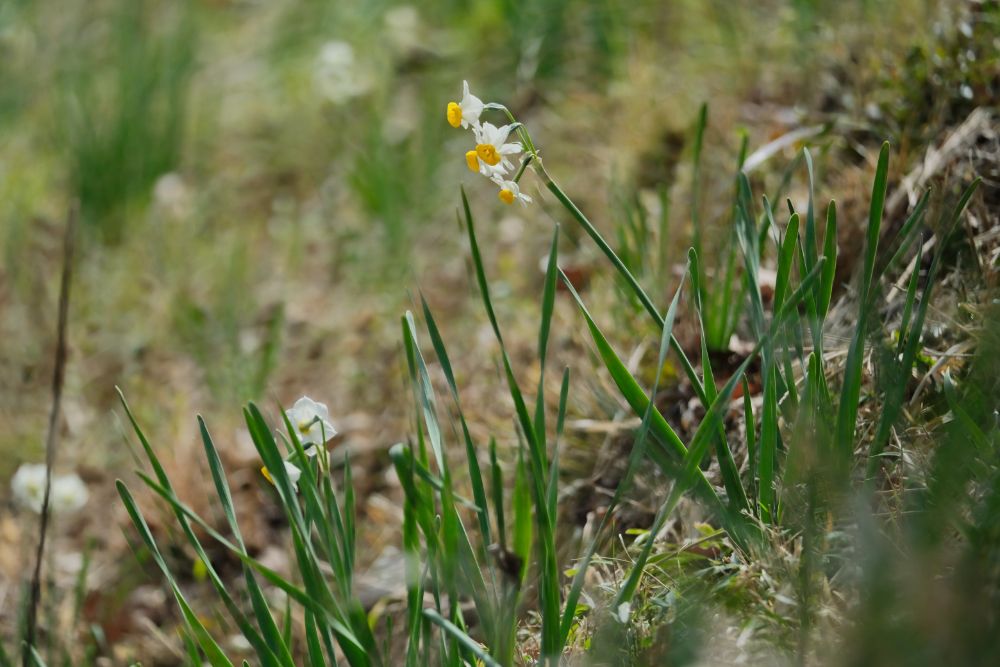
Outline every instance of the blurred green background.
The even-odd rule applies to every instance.
[[[825,95],[840,96],[836,71],[813,76],[826,62],[850,58],[876,68],[853,79],[877,82],[880,57],[928,32],[935,3],[705,2],[618,2],[611,0],[441,1],[411,5],[383,2],[164,2],[109,0],[44,3],[4,0],[0,8],[0,333],[4,338],[0,413],[11,427],[0,433],[0,451],[18,452],[0,467],[5,475],[19,459],[38,455],[52,338],[60,229],[71,201],[80,200],[83,222],[72,313],[71,400],[79,401],[81,439],[96,445],[114,441],[103,423],[115,383],[121,383],[139,406],[157,403],[157,413],[187,410],[195,395],[201,409],[226,411],[292,382],[361,407],[385,388],[351,359],[332,364],[301,349],[383,313],[392,313],[418,281],[447,264],[458,248],[452,212],[464,170],[462,140],[443,120],[444,103],[459,95],[463,78],[485,99],[502,99],[531,125],[549,165],[602,217],[613,182],[629,189],[671,180],[699,104],[712,103],[715,148],[706,159],[731,165],[743,130],[759,144]],[[365,335],[361,357],[377,366],[392,342]],[[524,214],[535,227],[523,227],[528,248],[540,247],[531,232],[547,215],[538,207]],[[746,102],[773,118],[744,129]],[[832,100],[861,110],[869,99]]]

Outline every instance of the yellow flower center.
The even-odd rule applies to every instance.
[[[500,200],[506,204],[512,204],[515,198],[514,192],[508,189],[502,189],[498,195]]]
[[[455,102],[450,102],[447,106],[447,119],[450,125],[455,128],[460,127],[463,115],[461,106]]]
[[[495,147],[491,144],[478,144],[476,148],[477,155],[482,161],[491,166],[495,166],[500,163],[501,158]]]
[[[476,150],[471,150],[466,152],[465,157],[467,165],[470,170],[474,172],[478,172],[479,168],[479,164],[477,152]]]

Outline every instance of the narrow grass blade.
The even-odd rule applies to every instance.
[[[862,301],[866,300],[871,288],[874,271],[887,187],[889,150],[889,142],[884,142],[879,155],[874,182],[870,207],[868,227],[866,233],[866,242],[864,260],[864,272],[862,276],[862,288],[861,295]]]
[[[742,171],[739,175],[739,193],[737,199],[738,212],[737,219],[737,231],[744,262],[744,283],[751,302],[750,314],[754,333],[758,340],[764,335],[765,328],[763,304],[759,282],[760,256],[760,232],[757,228],[753,213],[751,187],[747,177]]]
[[[279,574],[249,556],[220,533],[201,517],[178,499],[174,493],[140,472],[138,475],[150,489],[170,504],[172,508],[200,527],[205,533],[236,556],[245,564],[249,565],[269,583],[279,588],[305,608],[313,612],[334,630],[340,644],[352,665],[366,665],[370,664],[366,647],[359,642],[352,630],[339,618],[344,615],[338,608],[335,601],[328,595],[329,591],[323,583],[314,588],[309,585],[316,582],[309,568],[304,568],[302,574],[304,578],[308,575],[312,578],[305,582],[308,590],[320,594],[323,599],[318,600],[289,582]],[[302,549],[301,541],[293,525],[292,539],[298,542],[295,548]]]
[[[701,159],[705,130],[707,125],[708,107],[707,103],[703,103],[700,107],[696,127],[692,155],[691,215],[691,219],[693,234],[692,244],[697,254],[701,257],[702,251],[700,223]],[[699,285],[702,282],[699,275]]]
[[[438,419],[434,392],[427,369],[417,343],[415,323],[411,314],[408,310],[405,316],[405,332],[415,356],[418,382],[418,394],[425,427],[427,431],[437,467],[442,476],[446,476],[448,469],[444,453],[442,438]]]
[[[584,316],[598,352],[608,371],[626,400],[631,406],[637,415],[645,415],[650,402],[644,391],[615,352],[608,341],[595,322],[567,277],[563,274],[563,281],[574,298]],[[650,427],[656,439],[675,460],[682,460],[687,453],[687,449],[677,434],[669,425],[658,410],[654,407],[651,413]],[[698,487],[715,511],[724,512],[724,506],[711,484],[702,476],[698,483]]]
[[[546,271],[542,298],[541,319],[538,343],[539,378],[534,419],[534,424],[537,438],[544,448],[546,442],[544,388],[545,365],[548,341],[554,307],[558,268],[557,266],[558,252],[559,226],[555,225]]]
[[[866,240],[863,271],[859,296],[859,314],[854,335],[848,351],[838,411],[836,430],[837,435],[836,442],[843,460],[842,465],[846,467],[848,458],[853,450],[862,379],[862,371],[869,304],[868,300],[874,269],[887,184],[889,145],[886,141],[880,152],[873,189]]]
[[[501,667],[500,663],[496,662],[482,647],[458,627],[446,619],[442,617],[434,610],[429,608],[423,610],[423,616],[439,627],[446,633],[460,643],[463,647],[474,655],[486,667]]]
[[[175,515],[187,539],[206,568],[206,573],[234,621],[250,643],[265,666],[282,664],[267,642],[252,626],[243,612],[230,595],[224,583],[212,564],[200,541],[196,536],[185,516],[175,511]],[[161,485],[172,492],[169,479],[159,459],[131,411],[120,389],[118,389],[119,397],[128,418]]]
[[[747,497],[741,481],[738,469],[726,438],[724,428],[720,428],[714,440],[720,471],[731,509],[735,512],[742,512],[749,508]],[[691,247],[688,257],[695,286],[695,303],[700,322],[702,363],[706,398],[711,402],[717,397],[717,388],[713,374],[705,328],[705,312],[698,287],[700,271],[698,253]]]
[[[30,646],[25,644],[23,648],[30,660],[30,665],[34,665],[36,667],[47,667],[47,665],[34,646]]]
[[[577,565],[575,574],[563,610],[560,632],[560,645],[565,646],[575,618],[578,601],[582,591],[589,565],[602,539],[604,530],[614,513],[615,509],[630,487],[635,474],[641,464],[645,460],[647,441],[652,415],[655,410],[655,400],[669,348],[669,344],[677,309],[683,289],[684,280],[696,265],[696,256],[692,249],[687,266],[668,308],[661,337],[655,376],[641,424],[629,455],[625,472],[618,484],[611,500],[605,509],[601,520],[583,557]],[[697,291],[694,298],[698,299]],[[714,390],[714,380],[711,384]]]
[[[284,467],[283,459],[267,422],[255,404],[249,403],[244,411],[251,438],[261,458],[269,469],[291,529],[293,546],[300,574],[307,589],[322,599],[325,620],[331,612],[337,623],[331,625],[338,641],[352,665],[368,665],[377,648],[364,614],[356,600],[338,600],[330,589],[326,577],[321,573],[318,556],[310,538],[310,528],[299,505],[296,491]],[[313,497],[309,491],[303,496],[308,504]],[[342,626],[350,626],[350,631],[346,634],[341,630]],[[300,443],[296,455],[303,456]],[[355,645],[363,646],[362,651],[356,651]],[[310,475],[311,471],[304,470],[303,475]],[[263,574],[259,567],[254,563],[255,569]],[[307,505],[307,511],[315,511]]]
[[[506,530],[504,508],[504,487],[502,470],[497,459],[495,440],[491,438],[489,445],[489,449],[491,466],[491,491],[493,499],[493,505],[496,516],[496,521],[499,545],[504,548],[506,547]]]
[[[556,439],[553,445],[552,458],[550,462],[547,494],[550,516],[557,516],[557,510],[559,473],[559,452],[560,444],[566,412],[569,387],[570,372],[568,366],[564,370],[560,393],[559,409],[557,417]]]
[[[746,375],[744,375],[742,381],[745,427],[747,447],[747,463],[749,490],[748,496],[752,501],[751,508],[755,515],[759,512],[757,489],[758,459],[758,451],[756,439],[756,431],[749,385]]]
[[[837,216],[835,203],[832,199],[827,210],[827,217],[824,241],[823,255],[826,259],[822,276],[819,287],[819,301],[816,308],[822,321],[826,318],[831,303],[836,271],[838,247],[837,240]]]
[[[817,262],[817,238],[814,201],[815,197],[814,174],[813,162],[808,148],[802,148],[807,171],[808,189],[808,200],[805,229],[805,255],[806,259],[805,272],[810,271]]]
[[[872,479],[877,468],[877,460],[888,438],[888,433],[895,422],[902,405],[906,384],[902,379],[909,377],[918,354],[926,317],[947,241],[958,224],[962,214],[981,181],[977,178],[965,190],[948,218],[944,220],[937,247],[930,266],[912,324],[904,331],[900,331],[901,343],[905,332],[905,345],[901,345],[902,352],[899,356],[897,375],[900,379],[887,395],[876,438],[872,443],[869,456],[868,475]],[[903,319],[909,321],[909,310],[913,308],[912,295],[914,290],[917,271],[915,270],[908,290],[907,309]]]
[[[227,658],[221,648],[210,635],[198,617],[191,608],[159,551],[151,532],[126,485],[120,480],[116,482],[116,487],[130,517],[140,536],[167,580],[180,607],[186,624],[197,640],[200,647],[213,667],[232,667],[232,663]]]
[[[946,373],[944,377],[944,391],[948,405],[961,432],[979,451],[983,455],[989,455],[992,450],[990,440],[975,421],[962,406],[961,402],[950,375]]]
[[[489,285],[485,275],[484,265],[474,231],[472,212],[463,187],[461,193],[464,212],[465,216],[474,268],[478,285],[483,298],[485,308],[496,338],[502,345],[502,338],[493,307],[489,294]]]
[[[653,320],[658,330],[662,330],[664,321],[650,298],[626,266],[594,226],[572,201],[552,179],[540,164],[536,162],[535,166],[547,187],[591,238],[612,264],[625,281],[633,293]],[[671,348],[676,352],[686,375],[703,405],[708,405],[703,386],[696,370],[676,338],[671,337]],[[478,258],[478,247],[473,252],[473,259]],[[484,283],[485,277],[480,277],[481,288]],[[487,312],[492,312],[491,307]]]
[[[881,266],[877,266],[874,279],[875,284],[882,279],[885,273],[895,267],[908,250],[915,239],[920,237],[914,232],[919,228],[926,214],[931,193],[930,189],[924,191],[913,210],[898,232],[886,246],[891,247],[896,246],[896,249],[888,261],[884,262]]]
[[[790,218],[779,250],[773,301],[774,310],[779,310],[782,306],[789,287],[792,267],[794,262],[795,252],[798,241],[799,217],[796,213]]]
[[[470,483],[472,487],[474,501],[477,506],[477,514],[481,533],[486,544],[490,544],[493,540],[489,523],[487,498],[481,470],[475,445],[472,439],[461,405],[457,385],[445,345],[430,309],[425,299],[421,296],[422,309],[436,354],[450,388],[458,412],[463,438],[465,444]]]
[[[559,649],[558,641],[560,604],[559,571],[554,539],[554,519],[549,513],[545,487],[548,475],[544,442],[540,441],[515,376],[494,315],[484,269],[476,240],[472,215],[466,201],[465,209],[468,235],[473,252],[473,260],[483,302],[491,318],[500,348],[508,388],[514,403],[517,420],[527,444],[528,461],[530,466],[532,495],[538,528],[539,564],[539,592],[542,621],[541,648],[543,659],[553,658]]]
[[[701,471],[699,466],[721,422],[722,416],[726,410],[737,383],[742,378],[755,355],[750,355],[739,366],[715,399],[697,429],[684,458],[682,475],[674,481],[670,494],[659,510],[650,531],[650,535],[624,583],[614,600],[613,607],[617,609],[622,603],[630,602],[637,589],[657,535],[683,494],[696,483]]]
[[[778,434],[777,383],[777,370],[773,366],[766,370],[764,382],[764,395],[763,412],[761,418],[761,433],[759,471],[759,502],[762,520],[772,521],[774,517],[774,484],[777,452]]]
[[[407,600],[407,626],[408,630],[407,657],[407,667],[416,667],[418,663],[419,649],[423,626],[422,619],[423,589],[420,568],[420,555],[419,528],[412,503],[408,501],[403,506],[404,519],[403,524],[403,543],[406,574]]]
[[[244,567],[244,576],[254,612],[265,643],[262,645],[268,649],[261,658],[268,665],[273,659],[278,664],[293,666],[294,662],[286,641],[282,639],[263,593],[249,568]],[[206,456],[219,500],[237,544],[245,553],[246,549],[241,536],[229,487],[220,458],[203,419],[199,416],[198,421]],[[246,637],[253,645],[257,637]],[[218,588],[225,588],[220,580]]]
[[[524,581],[531,558],[531,554],[534,541],[534,535],[531,508],[531,494],[528,483],[528,473],[520,449],[515,470],[514,486],[512,499],[513,507],[513,525],[512,550],[522,564],[520,575],[520,583]]]

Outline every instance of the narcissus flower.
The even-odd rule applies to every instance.
[[[337,432],[330,420],[329,410],[325,404],[317,402],[303,395],[286,413],[287,417],[295,431],[303,447],[310,445],[321,445],[335,436]],[[309,448],[310,453],[315,454],[315,448]]]
[[[466,163],[470,171],[477,172],[488,178],[492,178],[495,176],[505,176],[508,170],[500,163],[494,165],[490,165],[480,159],[476,150],[471,150],[466,152],[465,157]]]
[[[524,206],[532,202],[532,198],[521,192],[518,184],[514,181],[506,180],[501,177],[495,177],[490,179],[501,188],[498,194],[499,199],[506,204],[512,204],[516,199]]]
[[[284,461],[284,467],[293,488],[297,490],[297,483],[301,475],[301,470],[293,464],[286,461]],[[266,466],[261,468],[261,472],[266,479],[273,485],[275,484],[274,480]]]
[[[474,130],[477,143],[476,152],[478,159],[490,167],[500,166],[505,172],[511,170],[513,166],[508,157],[520,153],[523,149],[521,144],[517,142],[506,143],[507,139],[514,125],[506,125],[498,128],[487,121]]]
[[[463,96],[461,102],[449,102],[447,106],[447,120],[452,127],[458,128],[479,127],[479,118],[484,108],[484,104],[481,99],[471,94],[469,90],[469,86],[467,81],[463,81]]]

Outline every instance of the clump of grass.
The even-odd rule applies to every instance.
[[[724,271],[742,282],[737,293],[726,286],[722,299],[710,298],[698,240],[688,254],[684,278],[662,313],[618,254],[546,170],[525,126],[501,105],[486,106],[506,113],[528,154],[513,180],[517,183],[531,166],[547,189],[596,244],[656,328],[660,340],[655,379],[645,390],[621,359],[558,263],[559,227],[554,230],[541,297],[537,353],[540,372],[533,407],[510,360],[495,309],[469,200],[462,191],[462,214],[470,245],[475,281],[499,349],[503,380],[515,408],[516,462],[505,467],[493,441],[486,447],[472,438],[444,338],[427,303],[422,301],[423,318],[458,425],[447,430],[412,312],[400,321],[417,418],[412,439],[389,450],[404,493],[402,540],[408,566],[404,664],[559,664],[584,615],[597,613],[581,603],[589,567],[606,541],[616,505],[625,498],[640,467],[652,463],[669,482],[646,538],[632,548],[630,567],[599,602],[613,613],[596,619],[592,654],[620,662],[636,656],[632,615],[652,564],[663,567],[655,542],[685,495],[704,506],[722,531],[709,533],[736,563],[766,562],[780,541],[796,534],[801,546],[795,590],[798,660],[805,661],[810,651],[810,629],[817,616],[815,583],[827,544],[826,521],[872,521],[852,514],[851,497],[868,498],[879,481],[885,440],[899,417],[906,383],[897,383],[867,398],[881,405],[875,436],[858,435],[858,411],[863,389],[863,359],[878,331],[873,322],[885,273],[908,254],[927,209],[925,196],[884,252],[879,252],[883,206],[888,185],[889,144],[883,144],[875,173],[858,296],[859,313],[845,363],[841,366],[824,353],[824,332],[831,307],[836,259],[837,207],[829,203],[822,240],[816,218],[811,155],[805,152],[810,198],[804,214],[790,206],[784,227],[766,196],[757,207],[750,180],[741,170],[736,174],[733,204],[735,250]],[[155,474],[139,476],[169,505],[229,613],[263,665],[320,664],[342,657],[351,665],[386,665],[392,658],[376,639],[353,588],[356,532],[349,462],[343,491],[334,489],[327,452],[310,459],[285,416],[289,437],[279,444],[260,410],[251,403],[244,416],[258,453],[271,474],[290,529],[297,574],[294,581],[282,577],[247,554],[220,459],[204,422],[199,421],[207,460],[230,533],[223,535],[178,499],[156,455],[135,420],[131,421]],[[559,408],[553,419],[545,409],[546,359],[557,285],[560,280],[576,303],[601,362],[641,422],[628,455],[627,469],[591,539],[581,549],[571,580],[563,581],[565,545],[557,544],[559,452],[570,382],[568,371],[562,374]],[[893,371],[902,379],[912,374],[944,247],[978,183],[971,183],[937,228],[937,249],[919,291],[919,270],[910,279]],[[126,484],[118,482],[119,492],[142,540],[171,587],[184,618],[191,660],[218,665],[232,664],[182,592]],[[663,368],[669,354],[676,354],[706,414],[685,443],[655,405]],[[994,433],[964,411],[950,384],[946,392],[957,428],[973,444],[960,486],[989,459]],[[252,615],[215,571],[193,527],[214,539],[240,559]],[[711,358],[712,338],[738,325],[751,334],[754,345],[720,386]],[[700,371],[672,333],[687,279],[699,330]],[[743,389],[747,465],[741,471],[723,421],[738,387]],[[302,637],[291,632],[292,614],[272,611],[262,588],[263,582],[286,592],[305,621]],[[524,614],[537,614],[536,648],[529,655],[517,636]],[[772,256],[777,265],[773,301],[767,310],[761,284],[761,265]],[[760,359],[761,408],[756,415],[750,397],[750,364]],[[977,523],[973,548],[991,549],[990,528]],[[705,477],[703,462],[714,453],[722,488]],[[303,470],[297,489],[283,467],[286,456]],[[455,432],[465,461],[456,464],[445,437]],[[700,617],[694,605],[678,616],[684,624]],[[987,491],[977,517],[987,516],[994,497]],[[474,628],[460,601],[471,600],[477,621]],[[735,305],[745,306],[745,319],[732,324]]]
[[[108,24],[112,48],[110,62],[104,63],[107,54],[91,45],[78,44],[64,52],[61,77],[66,94],[61,103],[64,129],[71,156],[74,190],[81,203],[82,221],[106,241],[119,241],[124,233],[130,207],[147,202],[156,179],[178,167],[184,142],[186,107],[197,44],[193,21],[194,3],[182,2],[171,12],[150,10],[145,2],[119,2]]]

